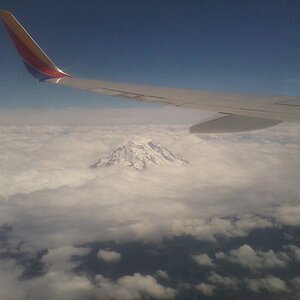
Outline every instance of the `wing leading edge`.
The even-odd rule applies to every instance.
[[[97,80],[82,79],[73,77],[59,69],[38,45],[11,13],[6,11],[0,11],[0,15],[13,42],[26,67],[30,73],[41,81],[57,84],[98,93],[141,101],[148,102],[172,105],[185,108],[189,108],[200,109],[219,113],[216,117],[193,126],[190,128],[190,132],[209,133],[234,132],[256,130],[273,126],[283,121],[287,121],[300,122],[300,97],[282,96],[265,96],[242,94],[236,94],[208,91],[202,91],[129,84]]]

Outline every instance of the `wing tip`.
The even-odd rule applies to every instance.
[[[12,15],[12,13],[10,11],[2,9],[0,9],[0,14],[1,16],[8,15]]]
[[[0,16],[3,22],[5,23],[5,21],[7,18],[11,18],[11,17],[15,18],[14,17],[12,13],[10,11],[4,10],[0,10]]]

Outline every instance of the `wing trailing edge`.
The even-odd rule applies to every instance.
[[[245,116],[230,114],[219,113],[213,117],[191,127],[190,128],[190,133],[229,133],[244,132],[256,130],[263,129],[274,126],[282,122],[281,121]]]

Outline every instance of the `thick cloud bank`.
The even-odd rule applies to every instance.
[[[300,166],[300,149],[299,126],[287,124],[256,133],[195,136],[188,134],[186,127],[176,126],[75,127],[44,126],[40,127],[0,127],[0,221],[2,241],[0,274],[1,278],[1,299],[25,299],[27,295],[38,298],[39,293],[47,289],[49,299],[141,299],[145,296],[159,299],[176,297],[176,288],[167,285],[168,274],[163,283],[157,281],[154,274],[127,274],[119,278],[107,278],[100,273],[93,279],[77,271],[79,259],[90,252],[89,243],[113,241],[119,243],[136,241],[157,243],[163,239],[176,236],[189,235],[199,240],[216,242],[218,237],[226,238],[245,237],[252,229],[275,228],[285,225],[300,226],[299,176]],[[105,156],[129,140],[146,140],[155,139],[173,151],[184,156],[190,163],[188,167],[172,167],[150,168],[142,172],[114,167],[92,170],[87,167],[100,157]],[[249,244],[231,249],[217,258],[198,252],[191,259],[200,267],[215,268],[220,261],[229,262],[249,269],[254,272],[265,267],[284,268],[293,256],[298,257],[297,247],[286,249],[287,254],[274,251],[254,250]],[[193,288],[211,297],[218,285],[225,285],[237,290],[240,280],[209,271],[206,282],[200,283]],[[242,279],[252,291],[258,292],[263,290],[288,291],[287,286],[276,277],[266,277]],[[109,249],[99,249],[98,258],[113,265],[123,260],[123,254]],[[20,259],[37,260],[41,265],[35,276],[24,277],[26,266],[19,264]],[[9,294],[8,288],[15,285],[14,294]]]

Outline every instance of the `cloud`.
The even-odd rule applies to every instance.
[[[96,275],[96,283],[98,288],[97,292],[97,296],[101,299],[129,300],[134,299],[143,299],[144,296],[153,298],[158,299],[173,299],[175,295],[175,290],[171,288],[163,286],[157,283],[156,279],[150,275],[144,276],[136,272],[133,276],[125,276],[120,278],[115,282],[100,275]]]
[[[300,277],[296,277],[291,280],[291,281],[295,288],[300,291]]]
[[[239,279],[235,277],[223,276],[213,271],[211,271],[209,275],[207,277],[209,282],[213,283],[213,284],[225,287],[231,289],[236,289],[238,288],[240,284],[240,280]]]
[[[83,276],[78,276],[70,273],[57,270],[52,270],[41,276],[33,278],[29,280],[20,280],[23,270],[21,266],[10,260],[0,260],[0,298],[12,300],[38,299],[53,300],[51,299],[72,300],[81,300],[94,294],[93,286],[87,278]]]
[[[23,295],[24,287],[24,283],[22,282],[18,282],[18,278],[22,275],[22,269],[16,266],[16,263],[13,261],[8,260],[4,261],[0,261],[0,298],[2,299],[17,300],[24,298],[24,293]]]
[[[19,300],[30,298],[35,299],[44,299],[49,300],[53,299],[72,300],[92,299],[103,300],[107,299],[120,300],[142,299],[145,295],[154,299],[173,299],[176,293],[174,289],[158,284],[155,278],[149,275],[144,276],[138,273],[121,277],[118,280],[114,281],[99,274],[95,276],[92,281],[85,276],[72,272],[72,267],[76,266],[76,263],[71,264],[70,258],[75,255],[80,255],[84,254],[86,249],[72,249],[66,247],[49,252],[43,257],[43,261],[47,264],[47,271],[43,275],[26,280],[20,280],[23,271],[22,267],[17,265],[11,260],[0,260],[0,299]]]
[[[53,249],[49,249],[46,255],[43,256],[41,260],[47,266],[48,270],[55,271],[61,271],[65,272],[70,271],[74,268],[76,267],[76,263],[73,261],[71,261],[72,257],[77,256],[82,256],[88,254],[89,250],[88,248],[82,247],[65,246]]]
[[[49,271],[43,276],[28,281],[23,291],[22,299],[26,299],[26,294],[33,299],[43,299],[47,300],[56,299],[69,300],[73,299],[75,300],[88,299],[94,297],[95,299],[95,292],[93,284],[84,276],[74,275],[69,273],[65,273],[53,271]],[[19,280],[16,283],[17,287],[19,284]]]
[[[296,226],[300,224],[300,205],[294,204],[285,204],[283,205],[277,206],[277,207],[273,209],[273,216],[281,223],[287,225]]]
[[[295,125],[285,124],[268,130],[242,134],[212,135],[195,136],[187,133],[187,126],[154,125],[142,126],[98,127],[42,126],[0,127],[0,226],[9,226],[11,229],[5,238],[5,253],[25,253],[34,257],[40,251],[47,251],[40,261],[43,265],[45,274],[24,282],[17,281],[24,270],[12,257],[10,264],[0,266],[0,276],[9,288],[15,285],[16,299],[21,299],[18,295],[26,295],[28,288],[37,300],[47,293],[55,298],[66,299],[83,299],[88,296],[103,296],[85,274],[73,274],[78,265],[77,257],[89,255],[89,248],[81,246],[92,243],[113,241],[117,243],[134,241],[155,243],[165,238],[190,235],[199,240],[217,243],[220,236],[226,240],[236,237],[245,237],[254,229],[276,228],[281,225],[300,226],[299,184],[300,156],[299,128]],[[127,140],[154,139],[188,159],[191,164],[185,168],[168,167],[149,169],[142,173],[118,168],[108,168],[91,171],[87,166],[128,141]],[[153,287],[157,297],[173,297],[175,291],[158,284],[153,276],[137,274],[120,277],[117,281],[98,275],[97,286],[108,287],[105,297],[119,297],[115,291],[122,291],[137,297],[150,290],[147,286]],[[216,254],[216,258],[222,258],[251,269],[282,268],[288,264],[288,259],[282,252],[255,250],[247,244],[230,252]],[[207,283],[202,283],[200,289],[209,291],[209,286],[224,287],[236,290],[241,285],[241,279],[218,271],[207,274]],[[280,290],[284,285],[274,277],[264,277],[247,283],[254,290]],[[201,264],[213,266],[216,262],[201,252],[196,260]],[[297,251],[289,249],[289,255],[297,259]],[[8,299],[3,289],[1,298]],[[140,286],[135,286],[133,280],[140,282]]]
[[[261,251],[256,251],[249,245],[246,244],[235,250],[230,251],[229,255],[222,253],[216,253],[216,257],[220,259],[224,259],[229,261],[251,269],[274,268],[281,268],[286,267],[290,259],[288,255],[282,252],[275,252],[271,250],[265,252]]]
[[[215,267],[215,264],[214,264],[212,259],[206,254],[204,253],[205,254],[194,255],[193,258],[197,263],[198,264],[202,266],[213,267]]]
[[[289,292],[289,290],[285,282],[279,278],[272,276],[268,276],[263,278],[257,279],[249,279],[245,281],[248,286],[249,289],[257,293],[261,291],[262,290],[266,290],[270,292]]]
[[[288,245],[284,247],[286,249],[290,251],[291,253],[291,255],[293,258],[294,259],[298,262],[300,262],[300,247],[298,247],[294,245]]]
[[[295,246],[291,245],[291,249],[293,252],[294,256],[296,260],[296,261],[300,262],[300,247]]]
[[[294,174],[298,174],[299,164],[297,159],[299,152],[295,138],[294,127],[276,127],[276,131],[221,136],[211,135],[199,137],[186,134],[186,127],[174,126],[148,126],[116,128],[102,127],[68,127],[46,126],[42,127],[1,127],[2,138],[0,160],[0,188],[3,199],[0,203],[2,223],[16,224],[13,235],[27,236],[27,242],[48,248],[61,247],[65,242],[71,245],[98,240],[156,240],[164,237],[191,234],[199,239],[214,240],[217,234],[227,237],[244,236],[255,228],[265,228],[274,226],[274,222],[286,222],[288,215],[290,223],[297,224],[299,216],[292,208],[297,208],[297,196],[300,192]],[[93,172],[87,168],[91,163],[110,152],[130,139],[134,140],[142,138],[158,140],[175,152],[183,155],[192,162],[185,170],[173,168],[163,168],[156,170],[148,170],[141,175],[122,169],[110,168]],[[292,178],[287,182],[281,178]],[[101,227],[101,235],[97,229]],[[41,239],[34,238],[37,234]],[[267,176],[271,172],[273,176]],[[244,157],[246,151],[248,156]]]
[[[272,180],[276,181],[277,172],[281,172],[281,164],[274,166],[275,170],[270,169],[268,161],[269,154],[263,158],[264,162],[259,158],[259,149],[277,150],[274,155],[281,156],[286,147],[270,142],[266,142],[259,135],[252,138],[252,135],[236,137],[232,135],[226,139],[216,136],[198,137],[186,134],[186,129],[182,127],[150,126],[113,129],[110,128],[47,127],[12,127],[2,128],[1,171],[0,190],[5,200],[0,202],[2,223],[18,224],[13,233],[20,237],[27,236],[27,242],[40,247],[52,248],[61,246],[67,243],[71,245],[98,240],[157,240],[164,237],[190,234],[200,239],[215,240],[215,235],[222,235],[226,237],[245,236],[251,229],[275,226],[269,216],[273,214],[268,205],[282,200],[278,191],[283,186],[282,177],[278,175],[277,191],[265,190],[265,185],[261,185],[262,177],[270,171],[275,174]],[[95,160],[131,139],[135,140],[141,138],[157,139],[172,150],[185,156],[193,162],[185,170],[174,168],[149,169],[141,175],[131,171],[115,168],[100,169],[94,172],[87,168]],[[250,146],[255,148],[255,155],[242,162],[245,166],[235,167],[241,156]],[[292,185],[289,193],[296,193],[297,185]],[[265,201],[258,201],[263,196]],[[255,139],[262,139],[259,143]],[[232,219],[227,217],[234,215]]]
[[[121,260],[121,254],[117,252],[113,251],[105,250],[99,250],[97,254],[97,257],[109,263],[113,263],[117,262]]]
[[[195,288],[206,296],[212,296],[214,292],[215,288],[214,285],[203,283],[201,283],[197,285],[196,284]]]
[[[161,270],[157,270],[155,273],[156,276],[160,278],[165,280],[169,280],[171,279],[167,272],[168,271]]]

